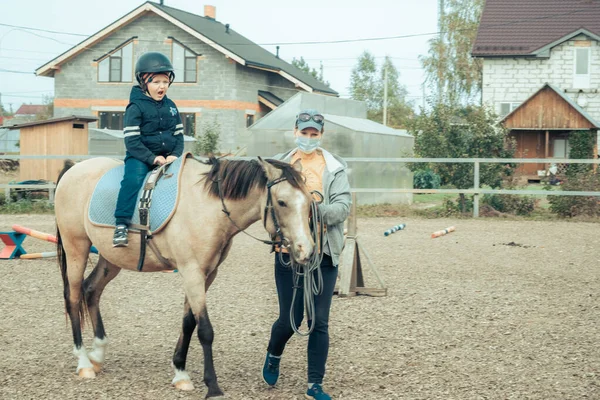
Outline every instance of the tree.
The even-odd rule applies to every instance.
[[[406,126],[407,121],[413,114],[412,105],[406,101],[407,91],[406,87],[400,84],[399,79],[399,72],[389,57],[385,57],[384,61],[378,72],[377,64],[373,55],[366,50],[359,58],[356,66],[352,69],[350,88],[351,99],[367,102],[367,118],[383,124],[384,95],[387,69],[387,118],[386,125],[397,127],[402,127]]]
[[[328,86],[329,86],[329,82],[325,81],[323,76],[322,69],[319,72],[315,69],[310,67],[303,57],[300,57],[300,59],[296,59],[295,56],[292,60],[291,64],[306,73],[312,76],[316,79]]]
[[[194,147],[194,153],[199,155],[203,155],[216,154],[218,150],[218,146],[221,130],[221,126],[216,117],[212,122],[206,121],[201,125],[201,131],[200,135],[196,136],[197,141]]]
[[[43,99],[43,105],[45,105],[44,111],[35,115],[35,120],[37,121],[46,120],[52,118],[54,113],[54,98],[50,96],[45,96],[44,94]]]
[[[456,106],[440,103],[432,104],[430,112],[425,110],[411,121],[410,132],[415,138],[414,152],[418,157],[427,158],[511,158],[514,154],[514,144],[508,135],[508,131],[495,123],[497,116],[489,109],[484,106]],[[474,167],[472,163],[415,163],[408,166],[413,171],[429,169],[436,173],[440,176],[442,185],[449,185],[461,189],[473,188]],[[512,167],[496,163],[481,163],[480,168],[480,185],[487,185],[493,188],[501,187],[503,178],[512,173]],[[460,194],[460,200],[463,212],[466,211],[464,194]]]
[[[427,55],[420,58],[426,74],[428,83],[436,92],[435,98],[436,102],[447,102],[451,104],[468,103],[480,94],[482,87],[482,65],[480,59],[471,58],[471,52],[476,36],[479,23],[485,0],[445,0],[446,6],[440,16],[440,36],[429,41],[430,47]]]

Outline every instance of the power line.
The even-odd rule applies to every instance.
[[[19,71],[13,70],[9,70],[1,68],[0,67],[0,72],[14,73],[27,74],[34,74],[34,72]]]
[[[43,32],[50,33],[67,35],[87,37],[91,35],[84,34],[74,33],[73,33],[62,31],[57,31],[42,29],[29,27],[13,25],[2,23],[0,23],[0,26],[4,26],[13,28],[24,29]]]

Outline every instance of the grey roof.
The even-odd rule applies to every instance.
[[[361,132],[381,134],[411,137],[413,135],[408,134],[406,130],[395,129],[373,121],[363,118],[359,118],[327,114],[322,114],[325,118],[326,123],[328,122],[356,131]]]
[[[277,70],[281,70],[285,72],[319,92],[336,95],[338,95],[338,93],[309,74],[299,69],[279,58],[262,47],[251,41],[230,28],[227,34],[225,25],[211,18],[204,17],[171,7],[152,2],[148,2],[186,25],[197,32],[210,39],[224,48],[245,60],[247,64],[259,67],[264,67]]]
[[[509,117],[526,104],[529,100],[533,98],[546,87],[550,88],[554,91],[593,125],[597,128],[600,128],[600,126],[596,120],[587,112],[582,108],[572,99],[568,96],[559,88],[549,83],[545,83],[543,86],[511,112],[504,117],[500,122],[506,121]]]
[[[281,104],[285,101],[270,92],[261,90],[258,90],[258,95],[262,97],[276,106],[282,105]]]
[[[84,116],[73,115],[69,116],[54,118],[45,120],[28,122],[14,125],[10,126],[4,126],[10,128],[20,128],[48,124],[52,123],[69,121],[74,120],[72,121],[89,122],[94,122],[98,120],[98,118],[93,116]]]

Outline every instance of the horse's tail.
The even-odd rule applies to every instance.
[[[65,308],[66,314],[70,313],[69,293],[70,295],[69,281],[67,271],[67,261],[58,224],[56,224],[57,252],[57,256],[63,282],[63,293],[65,304]],[[85,317],[85,311],[87,307],[84,295],[80,302],[79,314],[82,327],[84,325]],[[65,160],[63,168],[59,174],[57,181],[57,186],[63,176],[74,164],[74,162],[70,160]],[[67,321],[68,322],[67,314]]]

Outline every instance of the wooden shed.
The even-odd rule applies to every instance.
[[[574,131],[589,130],[597,133],[600,126],[587,112],[561,90],[549,84],[545,85],[519,106],[501,120],[502,124],[510,130],[510,135],[516,139],[517,149],[515,157],[520,158],[547,158],[549,163],[531,164],[521,164],[517,171],[521,175],[530,180],[539,180],[538,171],[547,170],[553,159],[560,159],[569,158],[569,134]],[[594,150],[594,157],[598,154],[597,145]]]
[[[42,156],[53,155],[88,155],[88,123],[98,121],[95,116],[71,116],[19,124],[13,127],[20,129],[20,155]],[[58,175],[64,164],[65,159],[20,159],[20,180],[44,180],[56,182]]]

